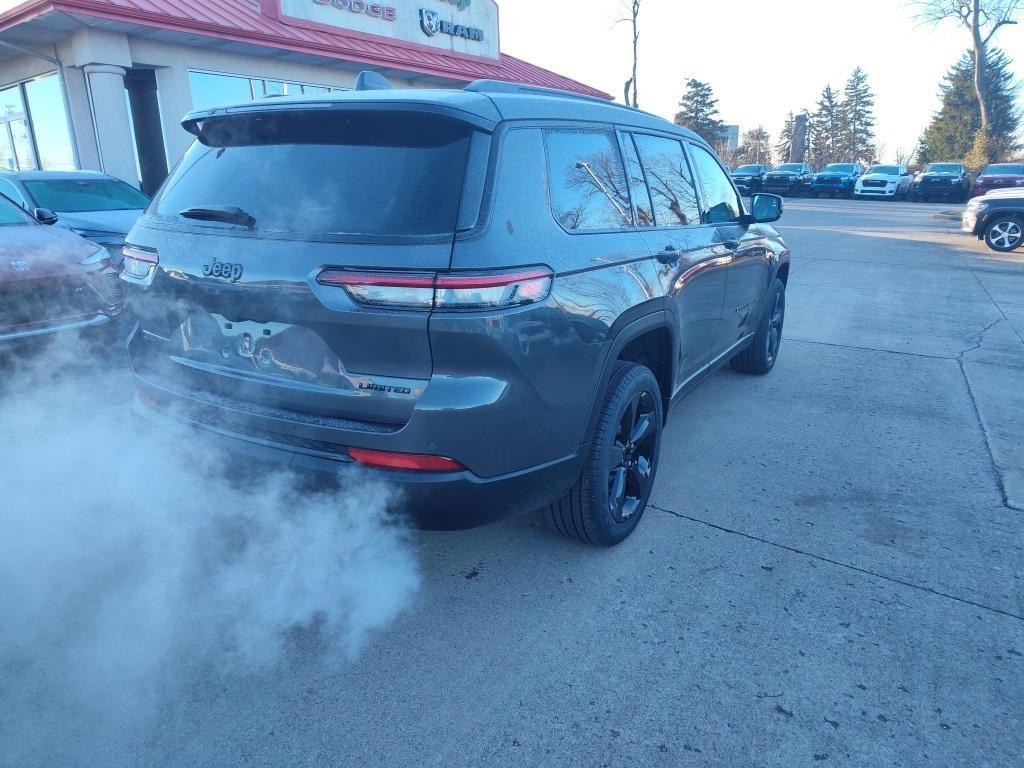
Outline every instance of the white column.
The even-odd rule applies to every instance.
[[[126,70],[118,66],[102,64],[89,64],[84,67],[91,105],[102,171],[123,179],[133,186],[138,186],[138,172],[135,160],[134,145],[126,97],[124,81]]]

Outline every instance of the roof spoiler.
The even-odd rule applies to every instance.
[[[373,71],[361,71],[358,75],[355,82],[354,89],[356,91],[392,90],[393,86],[385,77],[378,73]]]

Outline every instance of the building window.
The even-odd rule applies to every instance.
[[[194,110],[209,109],[271,96],[311,94],[324,94],[344,89],[309,84],[252,78],[206,72],[190,71],[190,83]]]
[[[59,76],[51,74],[0,90],[0,170],[72,170],[76,167]]]

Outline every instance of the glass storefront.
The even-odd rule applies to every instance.
[[[345,89],[301,83],[279,81],[195,71],[190,71],[190,84],[194,109],[198,110],[218,107],[276,95],[323,94]]]
[[[0,89],[0,168],[7,170],[75,170],[74,156],[60,82],[55,73],[26,82]]]

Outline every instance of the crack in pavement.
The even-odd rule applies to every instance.
[[[1016,507],[1010,502],[1004,479],[1004,474],[997,461],[993,450],[991,438],[983,420],[976,396],[966,369],[964,358],[965,355],[980,348],[984,342],[985,335],[993,328],[1005,319],[1005,314],[1003,317],[994,321],[988,325],[977,334],[977,340],[974,345],[963,350],[957,355],[956,360],[963,379],[975,418],[983,437],[991,468],[1002,503],[1005,508],[1017,511],[1022,511],[1020,507]]]
[[[954,356],[935,355],[854,345],[842,344],[789,337],[786,341],[845,349],[923,358],[937,360],[945,360],[956,363],[960,371],[975,418],[982,436],[992,473],[1001,504],[1004,508],[1016,511],[1024,511],[1024,509],[1011,503],[1006,488],[1003,471],[997,461],[993,450],[991,437],[983,421],[977,399],[966,370],[964,356],[980,348],[984,342],[985,335],[993,328],[1006,319],[1000,309],[1001,317],[991,322],[975,335],[976,342],[971,346],[960,351]],[[1013,370],[1009,366],[991,366]]]
[[[829,347],[898,355],[905,356],[919,357],[928,359],[941,360],[945,360],[954,362],[958,359],[954,356],[939,355],[878,348],[854,345],[836,343],[790,337],[786,337],[786,342],[792,342],[825,346]]]
[[[855,572],[959,603],[1024,622],[1024,616],[925,586],[883,574],[864,568],[810,552],[794,547],[730,528],[653,504],[649,502],[648,507],[680,519],[705,526],[714,530],[769,546]]]

